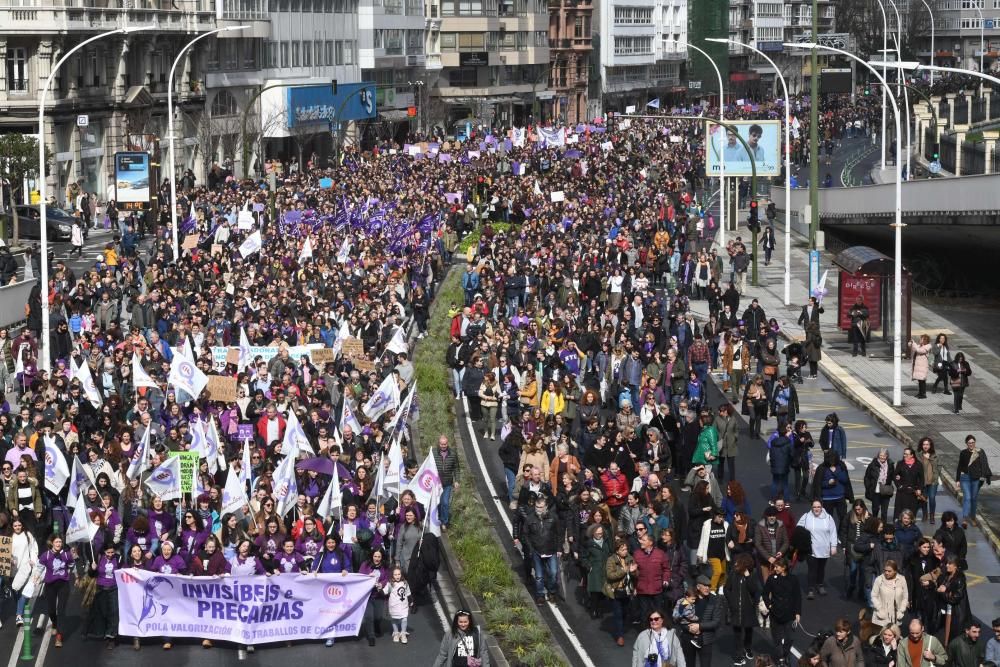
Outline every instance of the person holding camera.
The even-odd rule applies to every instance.
[[[654,609],[647,615],[648,628],[640,633],[635,642],[633,649],[632,667],[687,667],[684,654],[678,636],[671,626],[666,614],[659,609]]]

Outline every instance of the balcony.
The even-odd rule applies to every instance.
[[[438,54],[427,54],[425,57],[424,69],[428,71],[438,71],[443,69],[443,64],[441,58],[441,54],[437,53]]]
[[[35,8],[27,7],[0,7],[0,25],[4,25],[8,31],[20,34],[47,34],[55,32],[95,32],[111,30],[125,26],[152,26],[154,32],[198,33],[215,28],[215,11],[200,11],[194,12],[169,9],[127,9],[104,7],[57,7],[49,6]]]
[[[7,90],[10,95],[27,95],[29,92],[29,80],[22,78],[9,78],[7,81]]]

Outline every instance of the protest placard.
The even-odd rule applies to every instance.
[[[344,339],[342,346],[342,350],[345,357],[350,358],[363,358],[365,354],[363,341],[357,338],[349,337]]]
[[[237,383],[235,377],[218,375],[209,375],[206,390],[209,400],[223,402],[235,402],[237,398]]]
[[[323,348],[314,349],[310,351],[312,362],[317,365],[325,365],[326,363],[335,361],[333,350],[330,348],[323,347]]]
[[[182,250],[191,250],[197,247],[199,239],[199,234],[194,233],[186,236],[182,243]]]

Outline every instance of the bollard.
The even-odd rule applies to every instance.
[[[23,642],[20,660],[25,661],[31,661],[34,657],[32,653],[32,628],[33,624],[32,613],[32,603],[30,600],[25,607],[23,618],[25,624],[22,626],[23,638]]]

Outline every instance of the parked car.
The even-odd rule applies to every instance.
[[[66,241],[71,238],[72,226],[75,219],[73,215],[61,209],[49,206],[46,210],[47,226],[49,239],[53,241]],[[36,205],[16,205],[19,221],[19,237],[27,239],[40,239],[40,208]],[[13,235],[13,217],[11,213],[7,212],[1,214],[8,237]],[[87,230],[84,225],[85,236]]]

